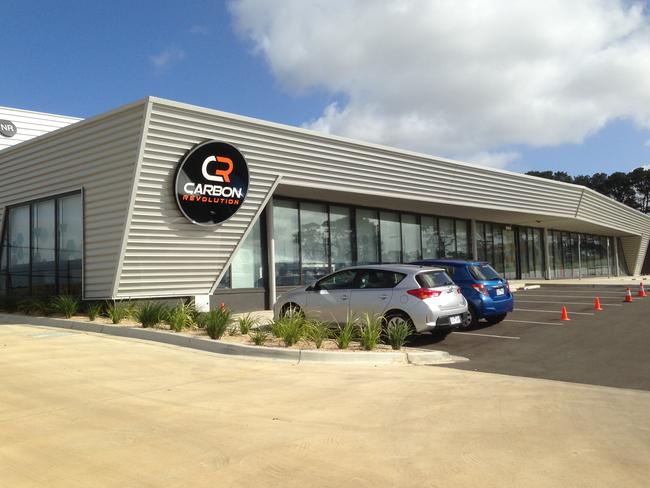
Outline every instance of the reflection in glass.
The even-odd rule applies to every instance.
[[[455,224],[456,235],[455,239],[456,243],[456,252],[455,257],[461,259],[469,259],[470,257],[468,247],[468,221],[456,219]]]
[[[300,236],[302,259],[302,283],[310,283],[328,274],[329,270],[328,245],[328,217],[326,205],[315,203],[300,203]]]
[[[59,290],[61,294],[81,295],[82,249],[82,221],[81,194],[58,198],[58,272]]]
[[[32,295],[51,295],[56,294],[56,255],[55,208],[55,200],[47,200],[35,203],[31,206],[32,214],[31,224],[32,228]]]
[[[452,258],[456,256],[456,247],[454,227],[454,223],[452,219],[444,218],[438,218],[439,238],[439,254],[441,258]]]
[[[348,266],[352,265],[353,261],[352,250],[352,226],[350,209],[346,207],[334,206],[330,206],[330,231],[331,253],[331,259],[332,271]]]
[[[8,218],[8,291],[13,294],[25,294],[29,293],[29,274],[30,252],[29,234],[30,216],[30,209],[29,205],[9,209]]]
[[[397,263],[401,262],[401,240],[399,214],[395,212],[382,212],[380,214],[381,257],[381,263]]]
[[[437,227],[437,219],[434,217],[426,216],[422,216],[421,219],[422,245],[423,246],[422,253],[424,259],[434,259],[439,257],[439,243]]]
[[[357,260],[359,265],[370,264],[376,264],[379,262],[378,241],[378,236],[379,224],[376,211],[368,209],[357,209],[356,214]]]
[[[407,263],[412,261],[421,259],[421,237],[420,226],[417,220],[417,216],[409,214],[403,214],[401,221],[402,248],[403,262]]]
[[[275,246],[275,259],[276,285],[281,286],[297,285],[300,283],[299,227],[298,222],[298,212],[297,203],[292,201],[278,199],[273,201],[273,231]]]
[[[262,248],[261,219],[258,219],[255,223],[244,241],[234,255],[228,274],[221,281],[229,284],[231,288],[264,288],[263,272],[264,266]]]

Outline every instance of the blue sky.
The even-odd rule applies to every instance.
[[[605,32],[616,32],[616,38],[600,33],[571,41],[582,47],[571,60],[563,58],[566,48],[556,34],[565,26],[568,32],[575,13],[551,9],[548,29],[531,36],[524,53],[517,43],[494,39],[494,23],[521,23],[514,9],[487,12],[486,41],[469,46],[455,42],[428,43],[427,36],[436,36],[437,23],[416,22],[418,18],[438,18],[455,12],[418,12],[418,2],[393,2],[387,12],[367,11],[363,1],[323,3],[292,0],[283,1],[241,0],[232,3],[208,1],[55,1],[2,0],[0,23],[2,57],[0,105],[82,117],[92,116],[149,95],[153,95],[273,121],[310,128],[519,171],[558,169],[573,174],[627,170],[650,163],[650,106],[650,93],[650,70],[624,55],[610,56],[613,48],[628,52],[620,39],[647,35],[648,19],[642,7],[633,12],[627,2],[614,2],[609,11],[588,12]],[[540,52],[540,59],[551,59],[560,72],[539,85],[523,83],[514,75],[503,78],[492,68],[506,61],[519,69]],[[607,64],[613,59],[633,71],[637,84],[628,87],[626,76],[611,80]],[[386,22],[403,17],[406,29],[394,28],[395,39],[383,46]],[[453,70],[467,62],[468,72],[481,73],[480,80],[465,84]],[[454,17],[449,21],[481,38],[474,19]],[[482,43],[499,56],[476,67]],[[530,80],[544,79],[547,71],[530,71]],[[575,58],[596,59],[587,66],[575,66]],[[557,79],[570,80],[556,91]],[[367,28],[359,33],[359,18]],[[540,38],[552,48],[537,45]],[[531,6],[531,17],[541,17]]]

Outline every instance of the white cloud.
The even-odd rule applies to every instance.
[[[641,5],[624,0],[502,0],[494,3],[477,0],[388,0],[376,3],[365,0],[286,0],[280,3],[263,0],[234,0],[230,5],[237,26],[269,63],[271,70],[285,88],[297,93],[322,88],[347,101],[325,107],[321,116],[305,125],[318,130],[454,157],[489,154],[503,146],[518,144],[537,146],[578,143],[614,119],[626,118],[645,128],[650,128],[650,20]],[[489,161],[505,161],[517,156],[499,153]]]
[[[175,46],[171,46],[166,48],[157,55],[150,56],[150,61],[153,65],[157,72],[160,73],[174,64],[184,59],[186,54],[185,51]]]

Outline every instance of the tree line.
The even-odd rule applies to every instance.
[[[621,172],[615,172],[610,174],[602,173],[596,173],[592,175],[579,175],[574,177],[563,171],[530,171],[525,174],[533,176],[576,184],[585,186],[638,210],[644,213],[650,213],[650,170],[639,167],[627,173]]]

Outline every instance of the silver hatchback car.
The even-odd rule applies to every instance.
[[[365,314],[384,316],[387,325],[398,320],[404,320],[411,324],[417,332],[422,332],[459,327],[464,322],[468,307],[467,303],[460,290],[442,268],[436,268],[413,265],[370,265],[345,268],[324,277],[311,285],[294,289],[280,296],[274,306],[274,315],[276,319],[288,313],[293,309],[303,312],[307,318],[333,323],[345,323],[348,317],[361,317]]]

